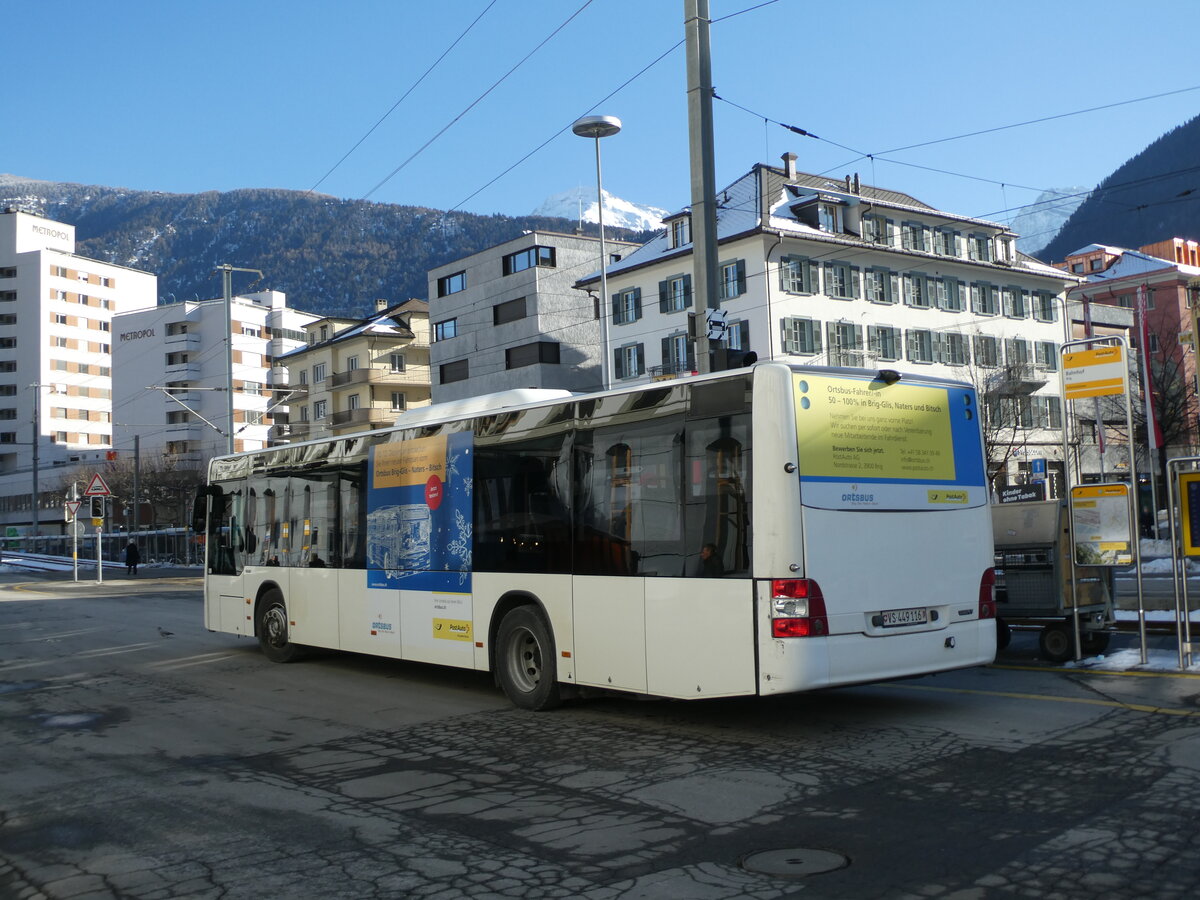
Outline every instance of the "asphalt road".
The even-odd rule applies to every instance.
[[[1200,890],[1200,680],[1181,673],[1102,673],[1046,666],[1036,660],[1036,636],[1019,632],[998,666],[903,682],[782,698],[687,703],[608,697],[576,702],[549,714],[511,709],[486,675],[329,653],[286,667],[265,662],[253,642],[203,631],[196,579],[109,579],[103,586],[8,578],[0,597],[0,897],[95,898],[589,898],[759,898],[1194,897]],[[803,874],[827,861],[841,867],[819,874]]]

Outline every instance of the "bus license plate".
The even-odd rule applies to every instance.
[[[912,608],[908,609],[888,610],[882,611],[882,627],[898,627],[927,624],[928,618],[928,613],[926,608]]]

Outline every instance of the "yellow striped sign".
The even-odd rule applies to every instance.
[[[1062,370],[1064,397],[1068,400],[1102,396],[1121,395],[1126,393],[1127,371],[1122,346],[1108,346],[1095,349],[1064,353]]]

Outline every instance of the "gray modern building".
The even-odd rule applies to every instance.
[[[535,231],[428,271],[431,334],[432,400],[437,403],[515,388],[556,388],[583,392],[601,389],[601,337],[597,295],[573,287],[580,278],[600,271],[600,243],[598,238],[541,231]],[[606,239],[605,250],[610,264],[639,245]]]

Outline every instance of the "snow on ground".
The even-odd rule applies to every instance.
[[[1116,651],[1110,654],[1100,654],[1082,659],[1078,662],[1068,661],[1062,664],[1063,668],[1103,671],[1134,671],[1177,672],[1181,671],[1194,674],[1200,674],[1200,659],[1193,655],[1193,665],[1180,671],[1177,651],[1148,649],[1146,665],[1141,663],[1141,654],[1138,648]]]

